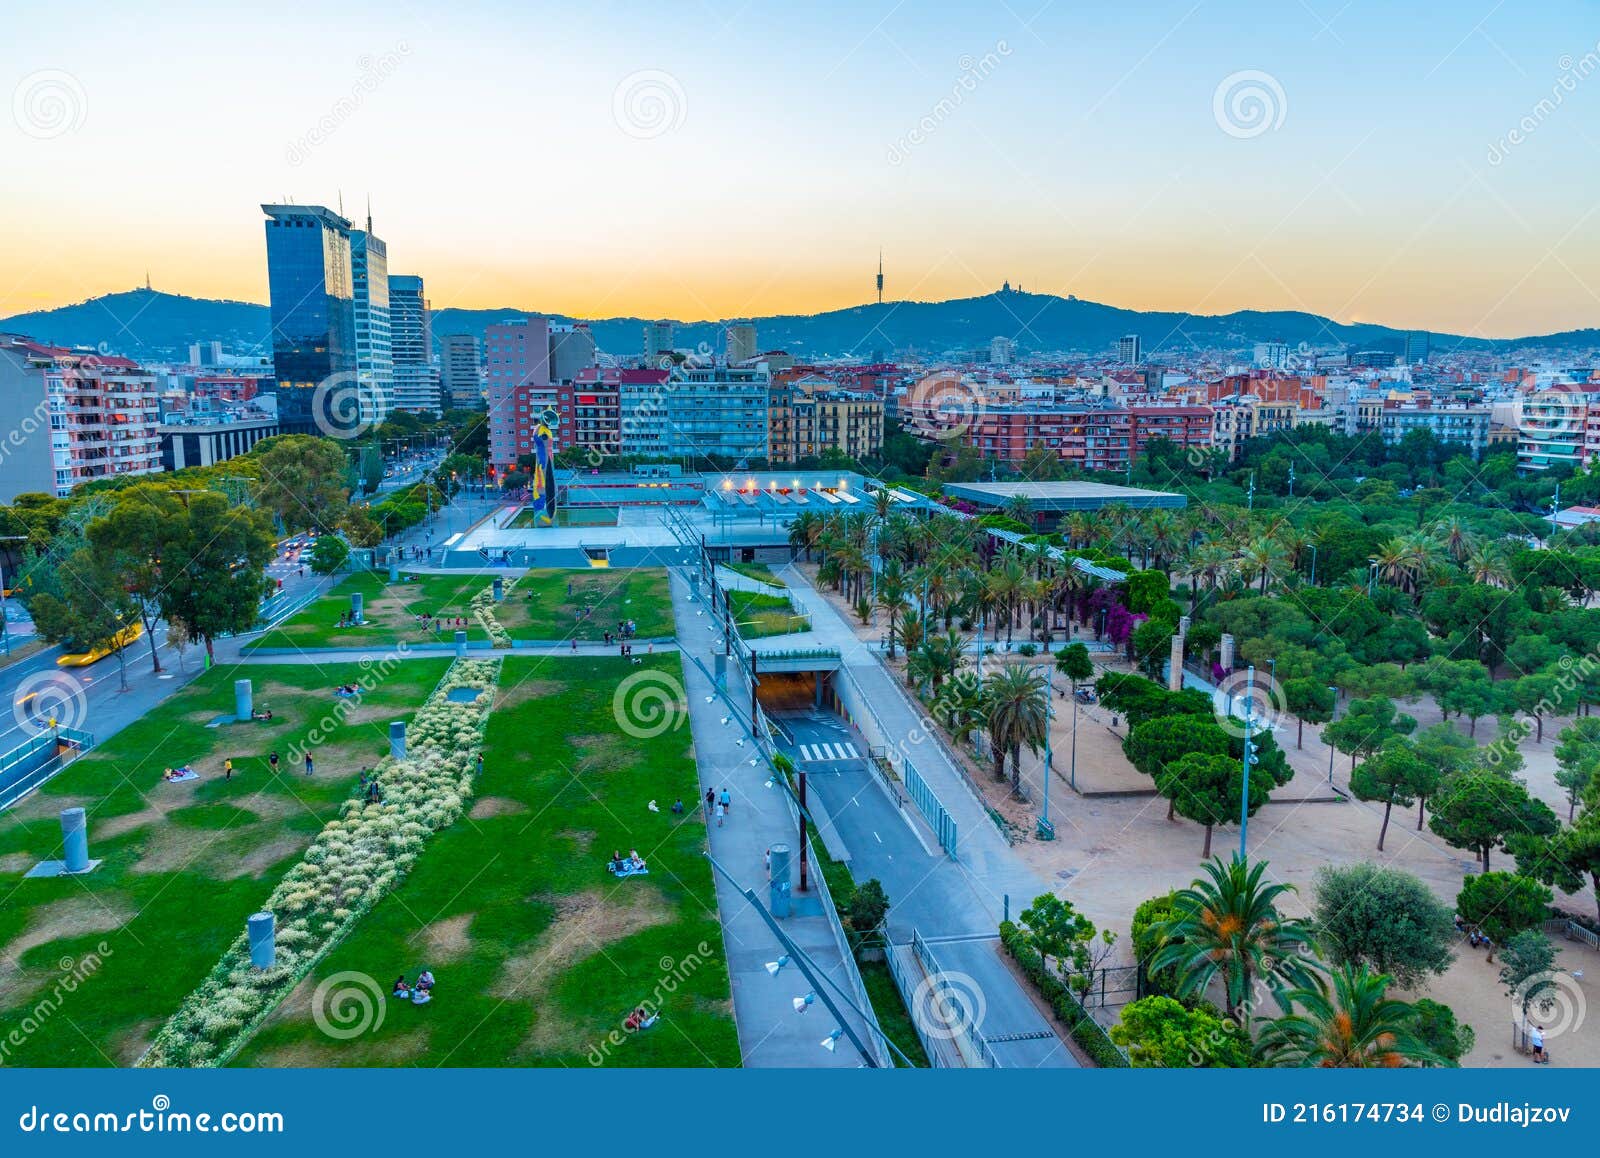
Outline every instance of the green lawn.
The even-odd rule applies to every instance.
[[[738,574],[764,583],[770,586],[782,588],[787,586],[772,570],[768,565],[760,563],[729,562],[722,565]]]
[[[555,525],[563,527],[617,526],[619,518],[619,509],[612,507],[586,508],[571,508],[563,507],[557,509]],[[510,525],[511,529],[524,529],[547,525],[541,522],[541,516],[525,508],[514,517]]]
[[[727,598],[736,624],[742,638],[748,639],[795,633],[807,630],[808,624],[804,617],[793,613],[788,597],[741,591],[727,591]]]
[[[0,1027],[28,1029],[20,1047],[0,1038],[4,1063],[31,1066],[131,1064],[143,1052],[150,1036],[205,977],[282,876],[353,791],[359,773],[387,753],[387,722],[410,717],[446,671],[448,659],[410,660],[391,671],[357,665],[260,665],[212,670],[57,776],[40,791],[0,816]],[[23,874],[38,860],[60,856],[58,811],[73,804],[89,809],[90,854],[105,862],[88,877],[28,881]],[[233,710],[233,680],[242,674],[254,679],[256,709],[272,709],[274,720],[209,728],[206,723]],[[104,960],[72,993],[58,993],[66,960],[81,962],[94,952]],[[307,778],[289,755],[315,728],[324,738],[314,750],[317,774]],[[171,785],[160,778],[164,766],[186,763],[200,773],[200,780]],[[357,701],[335,700],[333,685],[365,682],[371,689]],[[280,773],[272,777],[266,756],[275,749],[281,756]],[[231,757],[236,767],[232,781],[222,780],[222,762]]]
[[[497,618],[513,639],[599,641],[606,631],[615,631],[619,620],[635,620],[638,639],[671,637],[674,631],[666,571],[661,568],[610,568],[585,570],[536,569],[526,572],[496,610]]]
[[[400,642],[453,641],[453,626],[436,631],[424,630],[416,621],[416,615],[425,612],[451,619],[464,618],[469,640],[484,641],[488,636],[470,612],[469,601],[493,582],[494,574],[418,574],[413,582],[405,582],[403,569],[401,582],[390,586],[386,573],[362,572],[346,577],[329,594],[318,599],[301,612],[252,642],[248,648],[310,648],[384,646]],[[364,627],[337,628],[340,615],[350,610],[350,595],[358,592],[364,596]]]
[[[469,816],[433,837],[401,887],[380,902],[348,939],[328,955],[234,1060],[238,1065],[735,1066],[740,1059],[710,868],[701,855],[706,843],[677,656],[652,656],[636,666],[618,658],[552,660],[507,656]],[[317,986],[339,974],[366,974],[386,993],[397,974],[413,977],[425,967],[437,976],[434,1001],[422,1007],[383,998],[381,1021],[354,1037],[335,1039],[318,1030],[312,1008]],[[612,706],[620,686],[630,679],[670,689],[676,723],[656,737],[623,734]],[[604,870],[610,851],[636,849],[650,862],[649,876],[617,881]],[[659,1005],[662,1020],[647,1032],[624,1033],[622,1019],[639,1004]],[[679,796],[688,803],[684,816],[673,816],[670,804]]]

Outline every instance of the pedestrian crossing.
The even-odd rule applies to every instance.
[[[852,742],[836,743],[800,744],[798,748],[802,762],[814,763],[821,762],[834,762],[861,759],[861,754]]]

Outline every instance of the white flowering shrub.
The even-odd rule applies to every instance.
[[[386,759],[377,766],[386,799],[381,805],[353,799],[342,804],[339,819],[329,820],[295,866],[286,873],[262,908],[277,915],[275,966],[267,971],[251,967],[247,937],[241,935],[200,985],[162,1027],[139,1066],[211,1066],[225,1063],[300,980],[384,895],[402,883],[429,835],[459,820],[469,801],[501,661],[460,659],[454,663],[408,727],[406,759]],[[484,693],[471,703],[451,702],[449,692],[467,686]]]
[[[495,602],[492,584],[471,599],[469,605],[472,614],[488,634],[493,649],[508,649],[512,647],[511,637],[498,620],[495,611]],[[514,578],[503,583],[503,596],[508,596],[519,581]]]

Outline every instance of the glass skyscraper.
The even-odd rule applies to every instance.
[[[375,425],[385,420],[394,407],[395,362],[392,349],[390,291],[386,244],[372,233],[370,216],[365,230],[352,231],[350,238],[358,378],[360,383],[360,417],[364,425]]]
[[[266,231],[275,384],[280,426],[285,433],[318,433],[312,401],[318,385],[342,374],[331,386],[357,382],[357,353],[351,249],[351,222],[324,207],[265,204],[260,208],[267,214]]]

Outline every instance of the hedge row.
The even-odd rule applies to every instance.
[[[1013,923],[1008,921],[1000,924],[1000,937],[1004,947],[1052,1008],[1059,1019],[1067,1025],[1073,1038],[1088,1054],[1095,1064],[1103,1068],[1127,1068],[1129,1060],[1110,1040],[1105,1031],[1089,1014],[1060,978],[1048,970],[1041,956],[1028,942],[1026,934]]]

